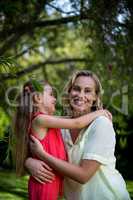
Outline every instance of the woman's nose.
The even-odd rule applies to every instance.
[[[78,94],[78,96],[83,98],[85,95],[84,96],[84,91],[80,91]]]

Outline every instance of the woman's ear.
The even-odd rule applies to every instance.
[[[95,93],[93,97],[93,101],[96,102],[98,98],[97,94]]]
[[[96,106],[97,104],[98,98],[97,94],[94,94],[93,99],[93,106]]]

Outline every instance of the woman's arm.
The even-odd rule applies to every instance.
[[[82,160],[79,166],[74,164],[72,164],[54,157],[49,154],[46,152],[44,150],[40,142],[33,136],[31,136],[32,142],[31,140],[30,146],[32,153],[36,154],[40,159],[44,161],[50,166],[60,173],[61,174],[70,178],[76,181],[77,181],[82,184],[86,183],[96,172],[99,168],[100,167],[100,163],[94,160]]]
[[[26,159],[25,164],[24,162],[25,167],[28,171],[38,182],[42,183],[49,182],[51,183],[54,179],[55,176],[53,172],[52,173],[52,168],[51,168],[44,162],[40,160],[29,157],[29,158]]]
[[[88,125],[97,117],[103,115],[109,118],[111,118],[111,114],[106,110],[100,110],[98,111],[92,112],[90,113],[77,118],[67,119],[59,117],[48,115],[40,115],[36,118],[35,118],[34,122],[34,126],[45,128],[58,128],[75,129],[75,128],[79,129],[83,128]]]

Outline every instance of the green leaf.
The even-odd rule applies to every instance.
[[[14,74],[15,72],[16,74],[16,69],[17,65],[15,59],[14,61],[13,57],[5,57],[1,56],[0,59],[0,65],[2,68],[4,72],[9,73],[9,72]]]
[[[43,88],[42,84],[35,80],[31,80],[33,86],[35,90],[35,91],[42,92],[43,92],[44,88]]]

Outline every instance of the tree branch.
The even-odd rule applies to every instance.
[[[78,15],[53,19],[33,21],[28,23],[22,23],[13,28],[4,30],[5,31],[0,32],[0,38],[5,40],[5,42],[1,48],[0,49],[0,55],[2,55],[12,46],[14,42],[14,38],[16,37],[17,38],[16,42],[25,34],[31,32],[29,31],[33,31],[36,28],[42,28],[51,26],[55,26],[62,25],[66,24],[70,22],[77,22],[83,20],[88,20],[86,19],[93,20],[94,20],[94,17],[90,14],[87,13],[89,12],[82,12],[82,15]],[[117,25],[121,26],[125,26],[125,24],[117,22]],[[9,39],[9,37],[11,38],[13,39]],[[12,36],[13,33],[13,38]]]
[[[72,11],[66,12],[62,10],[62,9],[55,6],[47,2],[47,4],[50,8],[51,7],[57,11],[61,13],[68,14],[74,14],[76,12]]]
[[[0,33],[0,37],[1,41],[3,39],[6,41],[0,49],[0,55],[3,55],[14,43],[14,38],[16,37],[17,39],[15,41],[16,43],[19,39],[19,38],[23,36],[25,34],[30,32],[28,31],[32,31],[36,28],[40,28],[52,26],[61,25],[66,24],[70,22],[76,22],[82,20],[84,20],[86,19],[91,18],[85,15],[81,17],[80,15],[74,15],[76,16],[71,16],[67,17],[59,18],[51,20],[42,20],[34,21],[27,23],[22,23],[17,26],[10,29],[7,29],[1,32]]]
[[[87,16],[86,15],[81,17],[80,15],[77,15],[73,16],[65,17],[54,19],[43,20],[32,22],[26,23],[22,23],[15,27],[7,30],[7,29],[0,33],[0,37],[5,37],[8,31],[8,35],[22,31],[26,33],[28,31],[34,29],[32,28],[42,27],[53,26],[57,25],[66,24],[70,22],[76,22],[80,20],[83,20],[91,18]]]
[[[85,15],[81,17],[81,15],[77,15],[73,16],[65,17],[54,19],[55,20],[50,20],[38,21],[34,23],[34,27],[39,27],[52,26],[64,24],[66,24],[70,22],[76,22],[81,20],[92,19],[92,18],[91,16],[87,16]]]
[[[31,66],[26,68],[22,70],[17,72],[16,74],[6,73],[1,73],[0,76],[0,81],[4,81],[10,79],[16,79],[22,76],[24,76],[24,75],[36,70],[37,70],[43,66],[45,66],[49,64],[55,65],[58,64],[73,62],[88,62],[89,60],[85,58],[64,58],[66,59],[55,60],[51,61],[49,60],[35,64],[31,65]]]

